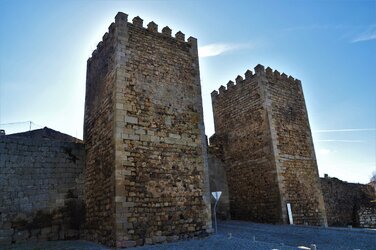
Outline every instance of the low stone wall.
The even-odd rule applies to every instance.
[[[208,147],[208,164],[209,172],[210,192],[222,191],[222,194],[218,202],[216,211],[218,219],[226,220],[231,219],[230,210],[230,206],[227,180],[225,167],[225,163],[220,158],[220,153],[218,149],[212,146]],[[215,202],[215,200],[211,194],[211,207],[213,213],[213,209]],[[214,216],[214,213],[211,214]]]
[[[372,204],[368,204],[368,206],[361,206],[357,212],[358,222],[359,220],[359,226],[365,228],[376,228],[376,203],[370,203]]]
[[[321,185],[324,198],[325,206],[327,215],[328,225],[331,226],[346,226],[351,225],[355,227],[361,226],[359,220],[357,216],[357,212],[360,207],[368,207],[371,203],[370,201],[374,199],[375,195],[374,191],[372,187],[368,185],[352,183],[348,183],[335,178],[326,177],[321,179]]]
[[[84,218],[83,191],[83,178],[85,149],[82,143],[67,142],[47,139],[23,138],[0,136],[0,245],[22,242],[28,240],[43,240],[74,239],[79,237],[80,224]]]

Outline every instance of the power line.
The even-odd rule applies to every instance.
[[[37,124],[31,121],[23,121],[21,122],[13,122],[0,124],[0,126],[18,125],[23,124],[28,124],[29,126],[29,130],[31,130],[32,126],[41,127],[41,128],[44,127],[44,126]]]
[[[6,123],[0,124],[1,125],[11,125],[20,124],[29,123],[33,121],[26,121],[24,122],[16,122]]]

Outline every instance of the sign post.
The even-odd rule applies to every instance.
[[[294,224],[293,219],[292,211],[291,208],[291,204],[289,203],[287,203],[287,210],[290,224]]]
[[[214,211],[215,223],[215,232],[217,235],[217,226],[216,211],[216,207],[218,203],[218,201],[222,193],[221,191],[216,191],[218,192],[212,192],[212,194],[215,199]]]

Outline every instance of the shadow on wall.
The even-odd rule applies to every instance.
[[[81,226],[84,222],[85,218],[85,207],[83,201],[73,194],[73,190],[69,190],[65,198],[64,206],[51,211],[42,210],[38,210],[30,214],[20,213],[11,222],[11,239],[11,243],[17,243],[32,240],[64,240],[79,239]]]
[[[222,194],[217,205],[217,218],[221,220],[231,220],[230,210],[230,206],[228,188],[227,179],[225,169],[225,164],[221,156],[221,149],[211,144],[208,148],[208,160],[209,172],[210,192],[222,191]],[[211,204],[212,212],[214,207],[215,201],[214,197],[211,194]],[[212,213],[212,221],[214,221],[214,213]]]
[[[0,137],[0,195],[1,199],[0,244],[4,245],[32,240],[46,240],[79,239],[81,226],[85,218],[85,207],[83,201],[83,193],[85,154],[84,143],[78,143],[69,136],[53,130],[49,129],[46,134],[44,130],[32,131],[10,135],[4,135]]]

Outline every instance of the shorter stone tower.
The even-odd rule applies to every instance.
[[[291,203],[294,223],[299,224],[322,225],[326,224],[326,216],[309,122],[302,89],[300,81],[289,76],[257,64],[254,75],[249,69],[245,74],[245,79],[239,75],[236,79],[236,85],[233,81],[228,82],[227,87],[221,86],[218,91],[212,91],[212,98],[215,126],[215,135],[210,138],[210,145],[220,149],[225,165],[229,191],[231,219],[251,220],[256,222],[279,223],[288,223],[287,203]]]
[[[86,97],[85,104],[84,138],[86,145],[86,167],[85,196],[87,212],[87,238],[112,246],[125,247],[169,241],[200,235],[211,231],[210,201],[208,183],[206,144],[204,129],[197,45],[197,40],[191,36],[187,42],[183,33],[179,32],[172,38],[170,28],[165,26],[159,34],[157,24],[151,22],[144,28],[142,19],[136,16],[131,23],[127,22],[127,14],[119,13],[87,63]]]

